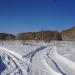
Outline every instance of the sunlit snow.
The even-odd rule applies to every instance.
[[[9,41],[11,42],[7,41],[1,41],[0,44],[0,75],[75,75],[75,42],[67,41],[54,41],[50,43],[42,42],[32,41],[28,41],[23,44],[22,43],[21,41],[13,41],[15,42]]]

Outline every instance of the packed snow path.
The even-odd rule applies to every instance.
[[[47,53],[47,49],[51,48],[50,47],[43,50],[40,50],[39,52],[35,54],[35,56],[32,61],[30,65],[30,74],[28,75],[61,75],[63,74],[56,72],[54,69],[53,71],[53,67],[52,69],[47,63],[45,59],[45,57]],[[48,58],[47,57],[47,59],[48,59]]]
[[[34,45],[36,48],[31,51],[29,52],[31,53],[26,54],[22,56],[22,55],[18,53],[18,49],[17,52],[8,48],[4,47],[5,46],[0,46],[0,75],[75,75],[75,62],[73,61],[71,61],[75,58],[74,54],[75,52],[73,49],[72,51],[68,50],[68,51],[71,51],[66,54],[65,48],[66,46],[61,43],[63,47],[64,50],[61,53],[60,49],[60,45],[59,47],[60,43],[59,45],[54,43],[55,44],[51,43],[53,44],[48,44],[48,46],[45,42],[45,44],[37,47],[36,46],[39,44]],[[70,58],[72,57],[72,59],[68,59]],[[31,50],[30,47],[29,50]],[[20,47],[19,45],[18,47]],[[32,45],[31,46],[32,48]],[[71,47],[70,48],[71,50]]]

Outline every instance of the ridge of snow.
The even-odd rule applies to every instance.
[[[19,59],[25,62],[25,61],[22,56],[15,52],[6,48],[2,47],[0,47],[0,49],[5,51],[13,55]]]
[[[75,75],[75,63],[72,62],[72,61],[65,57],[57,53],[56,48],[55,46],[52,51],[54,53],[50,53],[53,54],[51,56],[52,60],[56,63],[63,72],[68,75]]]

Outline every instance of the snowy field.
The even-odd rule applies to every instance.
[[[28,41],[24,43],[23,43],[20,41],[11,41],[13,42],[9,41],[11,42],[5,41],[0,41],[0,75],[75,75],[75,42],[67,41],[61,41],[63,42],[59,41],[60,42],[56,41],[50,43],[40,42],[32,41]]]

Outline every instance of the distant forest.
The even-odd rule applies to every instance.
[[[5,33],[0,33],[0,40],[25,40],[23,41],[28,40],[33,40],[42,41],[49,42],[54,40],[63,41],[74,41],[75,39],[75,27],[71,27],[73,28],[70,28],[61,32],[48,30],[47,31],[45,30],[46,31],[33,32],[29,32],[25,33],[24,31],[24,33],[20,33],[16,35]]]

